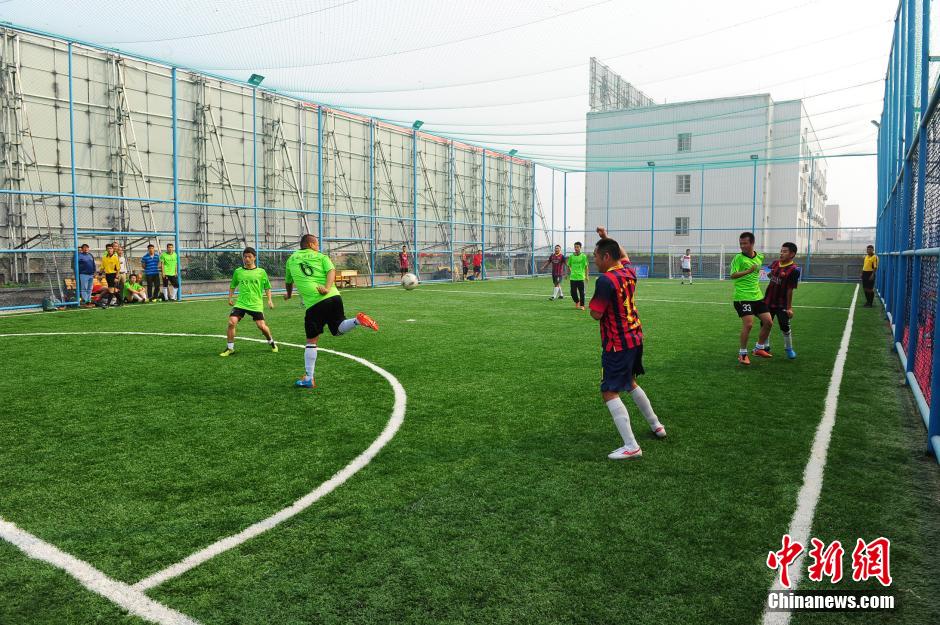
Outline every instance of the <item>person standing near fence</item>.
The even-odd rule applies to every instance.
[[[141,264],[144,272],[147,291],[147,297],[149,301],[155,301],[160,293],[160,278],[159,257],[155,252],[155,247],[152,243],[147,245],[147,253],[142,257]]]
[[[690,286],[692,283],[692,260],[690,252],[691,252],[690,248],[686,248],[684,256],[683,254],[680,259],[682,278],[681,284],[685,284],[687,279]]]
[[[93,306],[91,300],[94,277],[96,268],[94,256],[90,253],[88,244],[82,244],[78,254],[78,263],[80,299],[86,307]]]
[[[553,254],[551,254],[541,268],[542,271],[551,264],[553,287],[553,293],[549,300],[553,301],[557,299],[563,299],[563,295],[561,285],[564,277],[565,261],[565,257],[562,252],[560,245],[555,245]]]
[[[863,260],[863,266],[861,276],[861,280],[866,299],[865,307],[873,307],[875,282],[876,274],[878,268],[879,258],[874,252],[874,246],[868,245],[866,251],[866,255]]]
[[[588,270],[588,262],[587,255],[582,253],[582,243],[577,241],[574,245],[574,253],[568,257],[567,263],[569,271],[570,291],[576,309],[581,310],[585,310],[585,282]]]
[[[106,245],[106,252],[102,259],[101,265],[101,269],[105,276],[108,294],[105,300],[105,304],[117,304],[118,296],[118,292],[116,288],[117,276],[120,269],[120,259],[114,251],[114,246],[111,242]]]
[[[170,301],[177,301],[177,289],[179,288],[178,271],[178,263],[179,259],[178,255],[174,250],[174,244],[168,243],[166,247],[166,252],[161,253],[159,260],[159,267],[162,278],[162,294],[165,300]]]
[[[410,272],[410,266],[409,255],[407,251],[407,246],[403,244],[401,252],[398,255],[399,264],[400,272],[400,277]]]

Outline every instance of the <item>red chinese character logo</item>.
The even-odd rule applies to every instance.
[[[789,534],[784,534],[782,541],[782,549],[776,552],[772,551],[768,553],[767,562],[767,566],[772,569],[780,569],[780,575],[781,583],[785,588],[790,588],[790,582],[788,570],[788,566],[803,552],[804,548],[802,544],[797,541],[792,541]]]
[[[876,578],[883,586],[889,586],[892,582],[890,571],[890,540],[882,536],[866,544],[860,537],[852,554],[853,581],[864,581],[872,577]]]
[[[822,581],[823,577],[831,577],[831,583],[836,584],[842,579],[843,573],[842,569],[843,547],[838,539],[825,548],[825,543],[816,538],[812,538],[811,543],[813,548],[807,553],[813,561],[808,568],[808,578],[813,581]]]

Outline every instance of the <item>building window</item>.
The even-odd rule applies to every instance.
[[[677,152],[687,152],[691,151],[691,141],[692,137],[691,133],[679,133],[677,139]]]
[[[691,174],[678,174],[676,178],[676,193],[690,193],[691,185]]]
[[[689,217],[676,217],[675,220],[675,236],[689,236]]]

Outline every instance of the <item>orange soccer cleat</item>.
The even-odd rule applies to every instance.
[[[749,358],[747,354],[740,354],[739,352],[738,359],[739,364],[745,365],[749,365],[751,364]]]
[[[377,323],[370,317],[364,313],[361,312],[356,315],[356,319],[359,325],[378,331],[379,327]]]

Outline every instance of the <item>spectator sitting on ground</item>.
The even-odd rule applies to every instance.
[[[139,302],[143,303],[147,302],[147,296],[144,290],[143,284],[140,284],[139,277],[136,273],[132,273],[128,281],[124,283],[123,292],[123,297],[126,302]]]

